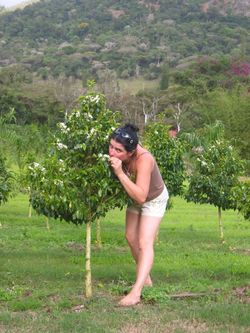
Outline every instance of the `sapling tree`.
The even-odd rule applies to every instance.
[[[13,177],[11,173],[11,172],[8,171],[5,165],[4,159],[0,156],[0,205],[6,202],[7,202],[8,199],[10,195],[12,187],[12,183]]]
[[[249,179],[245,179],[241,181],[241,186],[240,186],[235,189],[236,191],[237,206],[237,210],[243,215],[245,219],[250,220],[250,181]]]
[[[221,241],[224,242],[224,233],[221,215],[222,210],[237,208],[236,189],[240,186],[239,177],[243,171],[243,164],[233,146],[228,141],[223,138],[222,131],[221,134],[213,141],[204,146],[200,146],[196,149],[194,149],[195,153],[193,168],[193,170],[189,178],[189,186],[186,195],[187,201],[203,204],[205,203],[215,205],[218,209],[218,220],[219,224]]]
[[[171,138],[169,135],[169,127],[164,122],[162,118],[157,121],[149,124],[146,128],[144,135],[144,144],[154,156],[161,172],[161,174],[171,196],[179,195],[183,193],[183,184],[185,177],[185,171],[183,158],[184,150],[184,146],[182,142],[179,138]]]
[[[91,223],[103,216],[110,210],[116,207],[122,207],[126,203],[128,199],[118,180],[114,175],[109,165],[108,156],[108,144],[109,138],[113,130],[118,126],[117,122],[118,114],[106,108],[105,96],[97,93],[91,92],[79,98],[79,106],[71,111],[66,117],[65,122],[59,124],[59,131],[55,137],[53,145],[51,147],[51,152],[41,164],[35,163],[29,167],[29,175],[31,191],[30,201],[36,211],[49,217],[58,218],[77,225],[86,223],[86,297],[91,297],[92,293],[91,280],[90,252],[91,238]]]
[[[14,189],[14,174],[7,169],[5,162],[4,153],[5,144],[5,140],[8,136],[8,138],[12,138],[13,132],[8,129],[7,123],[13,119],[14,110],[9,110],[11,111],[4,116],[0,116],[0,205],[6,202],[7,202],[12,190]]]

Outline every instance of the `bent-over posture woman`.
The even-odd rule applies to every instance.
[[[165,211],[168,199],[168,192],[163,181],[156,162],[153,156],[139,144],[137,134],[138,128],[131,124],[127,124],[117,129],[112,133],[109,146],[109,150],[110,162],[114,172],[127,193],[133,201],[133,205],[128,207],[126,213],[126,238],[136,263],[136,280],[131,290],[118,304],[122,306],[132,306],[138,304],[140,300],[143,286],[152,286],[152,281],[150,275],[154,257],[154,242],[160,223]]]

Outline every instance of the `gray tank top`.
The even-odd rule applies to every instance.
[[[148,195],[146,201],[149,201],[154,199],[159,196],[162,192],[164,188],[165,184],[164,183],[161,175],[157,164],[155,160],[154,161],[154,165],[151,175],[150,183]]]
[[[149,189],[148,195],[146,201],[149,201],[154,199],[159,196],[162,192],[165,186],[158,166],[153,156],[154,161],[154,165],[151,173]],[[147,153],[151,154],[150,153],[150,152],[144,152],[138,156],[138,158],[144,154]]]

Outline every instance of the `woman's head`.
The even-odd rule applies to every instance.
[[[125,160],[131,156],[137,147],[138,143],[138,138],[137,133],[139,129],[135,126],[131,124],[127,124],[117,129],[112,133],[110,138],[109,155],[112,156],[116,157],[122,160]]]
[[[139,142],[137,132],[140,130],[135,125],[131,124],[125,124],[125,125],[117,129],[112,133],[111,138],[118,142],[122,144],[127,152],[131,152],[135,150]]]

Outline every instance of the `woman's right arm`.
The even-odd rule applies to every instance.
[[[115,173],[120,181],[122,185],[130,197],[139,204],[143,204],[145,202],[148,195],[151,176],[151,172],[153,167],[154,162],[152,156],[148,154],[144,154],[140,159],[136,161],[136,182],[134,183],[124,172],[122,168],[122,162],[118,159],[114,157],[111,157],[111,164],[113,168]]]

